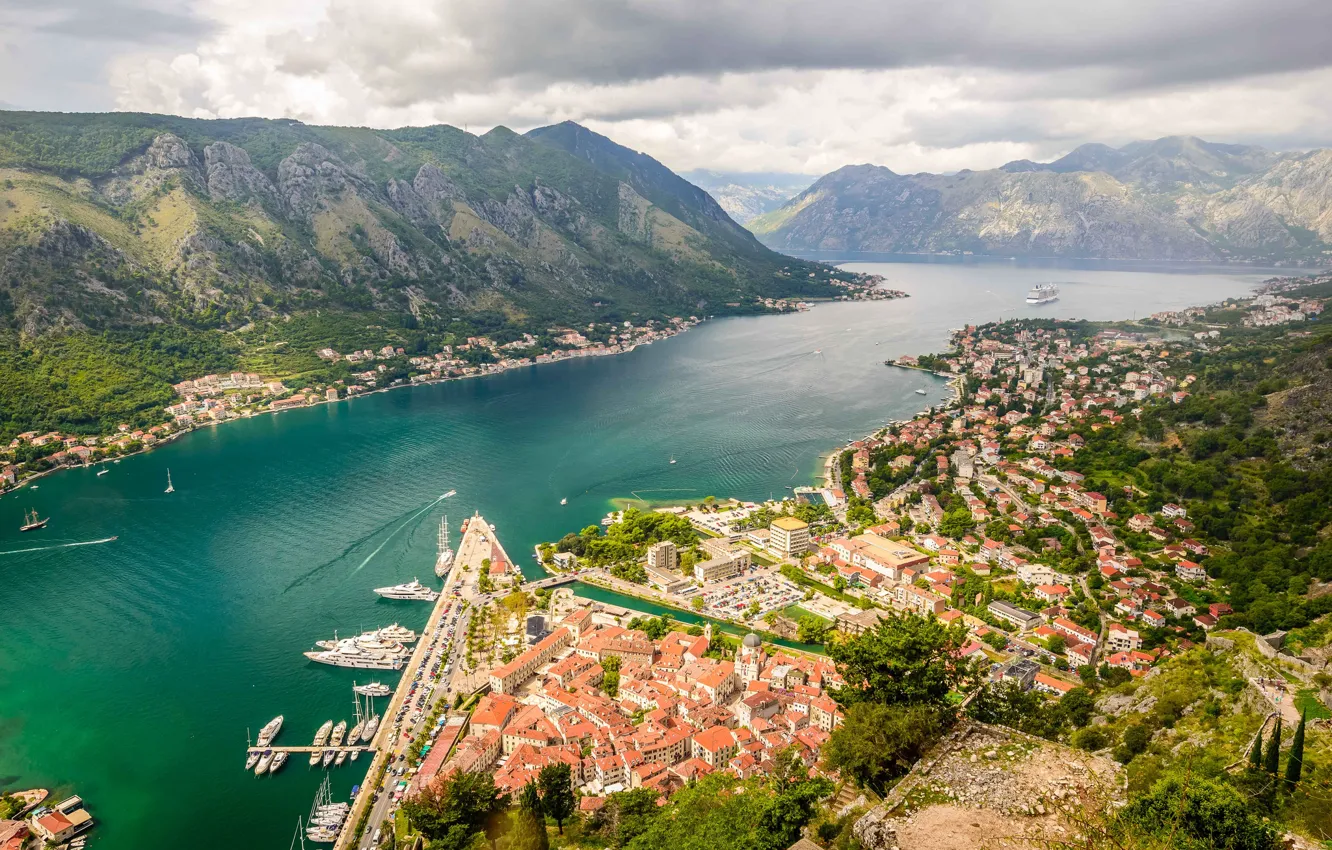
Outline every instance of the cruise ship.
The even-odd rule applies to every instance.
[[[312,651],[304,653],[307,658],[313,661],[334,666],[364,669],[399,670],[404,666],[404,660],[400,655],[374,652],[358,646],[354,640],[340,641],[334,649],[319,651]]]
[[[416,578],[413,581],[406,583],[389,587],[374,588],[374,592],[382,597],[397,600],[413,600],[434,602],[440,594],[421,584]]]
[[[1025,302],[1029,305],[1041,305],[1057,301],[1059,297],[1059,289],[1057,285],[1053,283],[1041,283],[1033,287],[1029,292]]]
[[[435,573],[440,579],[447,576],[454,561],[455,554],[450,544],[447,514],[442,518],[439,530],[438,553],[435,569]]]

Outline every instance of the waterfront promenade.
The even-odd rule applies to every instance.
[[[442,590],[410,661],[404,668],[402,676],[385,712],[383,724],[372,743],[377,751],[355,800],[343,831],[335,845],[335,850],[344,850],[355,846],[356,826],[368,808],[370,814],[359,845],[368,847],[369,837],[388,820],[394,802],[387,783],[382,794],[376,797],[380,768],[392,768],[406,754],[421,731],[435,704],[463,690],[442,679],[426,703],[418,704],[416,713],[412,712],[412,689],[420,674],[420,688],[429,685],[432,661],[441,669],[457,659],[458,639],[464,633],[472,608],[489,600],[476,592],[476,578],[482,570],[482,561],[493,557],[495,550],[503,554],[489,525],[478,515],[470,518]],[[459,612],[453,637],[439,640],[454,611]],[[399,712],[404,712],[403,723],[396,722]],[[459,611],[464,602],[472,607]],[[452,596],[456,588],[462,598]]]

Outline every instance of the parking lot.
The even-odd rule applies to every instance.
[[[755,600],[759,608],[757,616],[761,617],[770,611],[783,609],[803,599],[805,591],[775,572],[759,572],[710,589],[703,594],[704,606],[701,612],[706,615],[730,619],[744,619]]]

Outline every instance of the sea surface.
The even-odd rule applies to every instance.
[[[242,770],[247,737],[278,713],[287,720],[278,742],[305,745],[323,720],[351,716],[350,686],[376,675],[309,664],[301,655],[315,640],[397,622],[418,629],[429,606],[377,599],[370,589],[419,577],[433,582],[436,529],[445,510],[453,528],[476,510],[492,522],[511,556],[534,574],[533,545],[599,521],[617,497],[690,500],[712,495],[760,500],[815,481],[827,451],[946,397],[940,378],[882,365],[886,358],[941,350],[953,326],[1024,315],[1118,319],[1245,294],[1262,274],[1184,274],[947,265],[859,264],[913,297],[886,302],[825,304],[799,315],[718,320],[626,355],[558,363],[484,378],[411,388],[204,429],[159,450],[112,464],[101,478],[90,469],[63,472],[0,500],[0,787],[42,786],[83,796],[99,823],[89,844],[97,850],[231,850],[287,846],[323,775],[297,757],[277,776],[258,779]],[[1060,280],[1061,301],[1035,309],[1021,303],[1031,284]],[[366,759],[333,772],[335,794],[342,796],[365,775]],[[20,535],[21,514],[31,507],[52,518],[46,530]],[[176,492],[163,493],[169,468]]]

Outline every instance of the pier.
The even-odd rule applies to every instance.
[[[369,746],[375,753],[346,820],[334,846],[334,850],[348,850],[355,845],[356,827],[371,805],[376,805],[366,830],[374,831],[376,818],[381,818],[389,800],[387,792],[375,802],[376,781],[382,768],[391,764],[398,754],[405,751],[419,730],[419,725],[402,730],[394,720],[407,701],[414,681],[430,657],[430,649],[458,600],[452,596],[453,589],[463,583],[464,567],[469,568],[473,575],[479,572],[482,559],[491,557],[493,545],[503,554],[488,524],[478,515],[471,518],[456,553],[453,565],[410,658],[402,670],[402,675],[382,715],[381,725]],[[446,696],[448,682],[441,679],[432,699],[437,700]],[[459,633],[465,623],[465,619],[460,621]],[[492,545],[483,545],[483,537]],[[424,713],[429,716],[428,704]]]
[[[291,746],[272,745],[265,747],[251,747],[249,751],[254,752],[285,752],[290,754],[332,751],[336,753],[368,752],[373,750],[373,746],[367,745],[345,746]]]

